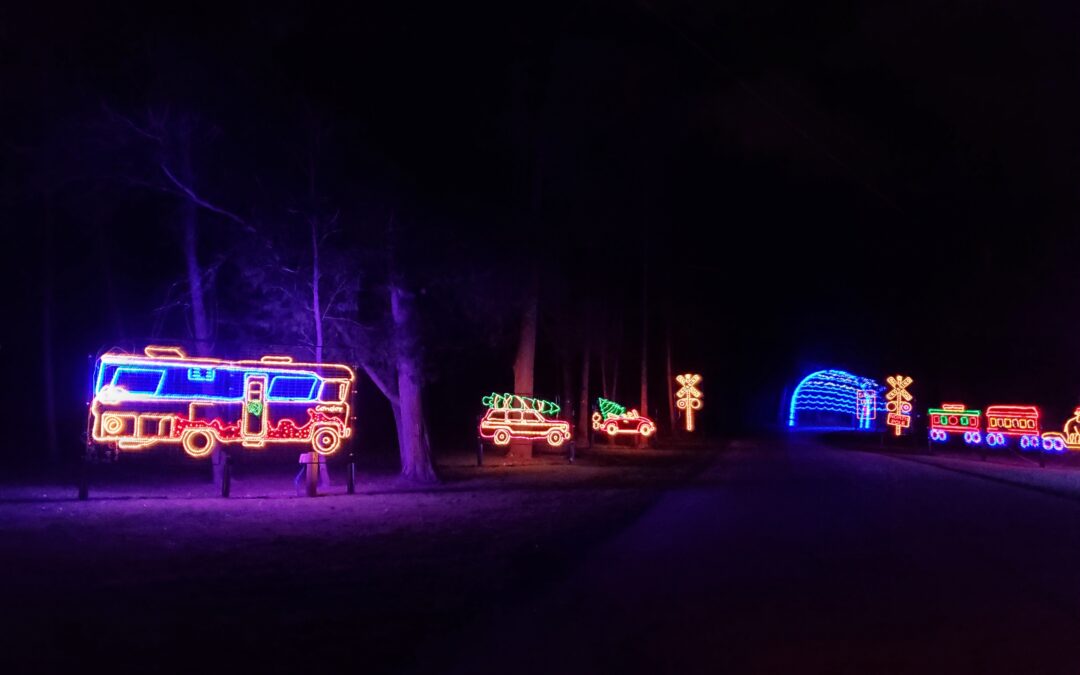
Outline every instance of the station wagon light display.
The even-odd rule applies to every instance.
[[[482,398],[482,402],[488,409],[479,424],[479,434],[481,438],[489,440],[495,445],[502,447],[509,445],[512,440],[532,440],[543,439],[552,447],[560,447],[571,435],[570,425],[567,421],[556,419],[561,407],[551,401],[509,393],[493,393]]]

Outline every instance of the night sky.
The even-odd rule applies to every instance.
[[[456,321],[441,292],[467,307],[512,307],[529,265],[539,264],[542,288],[538,386],[558,394],[557,353],[573,332],[568,307],[587,295],[593,316],[623,321],[622,399],[635,400],[643,259],[648,258],[654,401],[661,405],[662,336],[671,316],[677,369],[703,372],[715,434],[775,424],[783,390],[814,367],[842,367],[879,380],[896,371],[913,375],[920,409],[957,398],[974,406],[1008,402],[1042,404],[1054,428],[1080,400],[1073,303],[1080,285],[1073,263],[1080,209],[1080,65],[1077,9],[1068,3],[846,3],[824,9],[812,3],[554,3],[477,5],[393,3],[393,8],[141,5],[118,9],[21,5],[0,9],[0,197],[5,237],[5,320],[0,344],[11,414],[40,422],[43,396],[42,304],[50,264],[55,288],[54,360],[65,443],[78,444],[89,355],[113,343],[190,335],[182,313],[154,314],[184,271],[173,200],[134,183],[109,113],[140,114],[150,108],[188,111],[198,119],[198,189],[252,223],[285,223],[304,186],[301,169],[306,123],[316,118],[325,130],[319,176],[352,244],[376,249],[390,215],[406,224],[408,265],[430,290],[432,384],[427,395],[437,436],[467,438],[480,391],[508,388],[515,344],[511,319]],[[203,214],[199,255],[222,262],[219,290],[230,285],[229,256],[214,242],[246,237],[226,220]],[[384,404],[366,384],[371,413],[361,424],[393,428]]]

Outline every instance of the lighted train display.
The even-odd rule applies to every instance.
[[[1073,415],[1065,424],[1063,432],[1041,432],[1039,407],[1029,405],[990,405],[984,411],[968,409],[961,403],[947,403],[938,408],[929,409],[929,437],[931,442],[947,442],[952,434],[959,436],[969,445],[985,444],[991,447],[1009,446],[1011,439],[1016,439],[1021,450],[1042,450],[1048,452],[1063,452],[1067,449],[1080,450],[1080,408],[1075,409]]]

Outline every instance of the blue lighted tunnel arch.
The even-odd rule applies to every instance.
[[[851,427],[867,431],[873,427],[874,420],[858,418],[858,391],[874,391],[874,409],[879,415],[885,410],[882,393],[885,388],[872,379],[858,376],[844,370],[828,369],[813,372],[804,377],[796,387],[791,398],[788,421],[788,428],[811,427],[815,425],[803,425],[799,423],[799,413],[832,413],[851,416]]]

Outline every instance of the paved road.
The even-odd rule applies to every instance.
[[[635,524],[594,548],[574,570],[526,603],[503,608],[417,655],[423,669],[442,670],[453,662],[457,672],[570,673],[726,673],[1080,673],[1080,501],[894,457],[824,448],[805,441],[743,446],[725,454],[694,483],[669,492]]]

